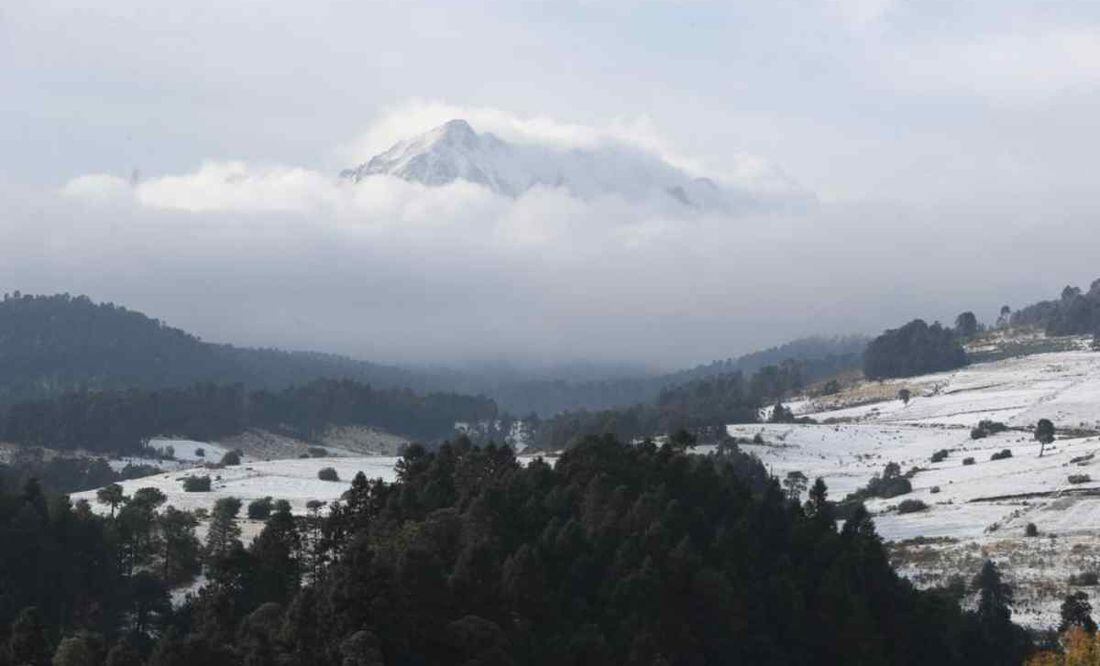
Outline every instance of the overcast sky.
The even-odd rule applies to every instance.
[[[1100,276],[1100,203],[1094,165],[1100,140],[1100,4],[1091,2],[824,0],[753,2],[450,2],[101,1],[8,0],[0,8],[0,271],[3,290],[83,293],[132,306],[213,340],[338,351],[376,360],[635,360],[670,366],[724,357],[812,332],[872,331],[917,316],[946,319],[967,308],[990,320],[1002,302],[1019,305]],[[552,191],[505,201],[465,186],[429,190],[393,185],[346,195],[329,181],[337,171],[447,116],[468,117],[477,129],[509,130],[559,144],[593,136],[630,144],[708,174],[731,174],[748,160],[785,174],[819,198],[810,210],[682,219],[619,201],[582,202]],[[138,170],[143,186],[121,197],[112,188]]]

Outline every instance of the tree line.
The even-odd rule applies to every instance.
[[[428,385],[417,372],[325,354],[244,348],[205,342],[193,335],[136,311],[110,303],[96,303],[87,297],[62,294],[39,296],[17,292],[5,294],[0,302],[0,404],[52,397],[68,392],[84,390],[155,389],[187,387],[196,383],[243,384],[251,389],[279,389],[325,377],[345,377],[383,387],[408,387],[421,390],[440,390],[439,384]]]
[[[54,397],[72,391],[183,388],[201,383],[224,385],[243,384],[247,390],[277,390],[323,378],[347,378],[379,388],[409,388],[420,393],[440,392],[490,396],[503,410],[515,414],[537,413],[545,418],[570,409],[606,409],[654,401],[666,387],[737,371],[752,374],[764,366],[791,360],[799,361],[809,381],[859,366],[862,338],[805,338],[767,350],[667,374],[594,380],[543,379],[535,372],[494,372],[490,367],[460,371],[437,368],[406,369],[327,354],[244,348],[208,342],[143,314],[111,303],[96,303],[87,297],[62,294],[39,296],[13,292],[0,299],[0,405]]]
[[[568,447],[590,435],[612,434],[625,442],[683,431],[698,433],[716,433],[719,440],[727,424],[757,422],[762,405],[805,388],[804,366],[801,362],[787,361],[780,364],[765,366],[747,378],[739,371],[701,378],[665,388],[653,402],[634,405],[630,407],[596,411],[578,410],[565,412],[549,419],[533,419],[534,446],[541,450],[557,450]]]
[[[1018,310],[1011,314],[1011,324],[1017,326],[1032,326],[1041,328],[1049,335],[1056,336],[1061,335],[1100,334],[1100,279],[1092,282],[1088,290],[1084,292],[1076,286],[1066,286],[1058,299],[1038,302]]]
[[[0,650],[2,663],[75,665],[278,664],[325,666],[400,664],[821,664],[1020,664],[1029,648],[1026,634],[1011,622],[1011,593],[991,563],[974,582],[978,603],[972,611],[960,608],[957,590],[919,591],[892,570],[868,513],[857,509],[838,529],[824,484],[818,479],[804,501],[781,490],[758,462],[729,445],[711,456],[686,455],[670,446],[626,446],[608,437],[587,439],[562,455],[554,467],[538,460],[522,467],[507,447],[478,447],[461,439],[431,452],[415,445],[401,459],[395,484],[357,476],[339,503],[295,518],[284,503],[269,507],[263,530],[250,545],[240,541],[240,502],[224,497],[212,509],[205,543],[194,538],[196,515],[168,508],[154,489],[140,489],[130,497],[101,493],[108,515],[95,515],[87,504],[46,497],[32,483],[20,493],[0,493]],[[174,607],[167,592],[202,569],[208,583]]]
[[[969,361],[960,341],[974,334],[978,328],[971,312],[960,315],[958,329],[952,330],[936,322],[931,325],[920,319],[916,319],[896,329],[889,329],[869,343],[863,355],[863,373],[869,379],[881,379],[913,376],[949,370],[967,365]]]
[[[249,428],[263,428],[310,440],[317,438],[328,426],[355,425],[371,426],[419,439],[434,440],[452,435],[456,421],[477,421],[496,417],[496,405],[487,398],[441,393],[420,395],[406,389],[379,389],[350,380],[319,380],[277,391],[248,391],[241,385],[200,384],[183,388],[74,391],[52,398],[0,407],[0,439],[28,446],[130,454],[142,452],[149,438],[159,434],[174,434],[204,441],[237,434]]]

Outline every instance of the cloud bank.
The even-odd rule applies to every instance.
[[[804,334],[872,331],[917,316],[948,319],[961,309],[993,312],[1002,304],[1046,295],[1066,279],[1091,280],[1088,211],[1063,208],[1055,217],[1042,207],[1002,206],[975,208],[822,205],[802,210],[765,210],[743,215],[721,215],[611,196],[582,201],[554,188],[535,188],[512,200],[465,182],[432,188],[381,175],[353,185],[326,173],[301,167],[211,161],[183,173],[138,180],[103,174],[80,175],[53,192],[5,186],[12,209],[1,223],[4,284],[28,292],[79,291],[131,306],[217,341],[333,351],[380,361],[445,362],[492,359],[536,362],[581,360],[638,361],[671,367],[725,357]],[[659,153],[659,141],[548,121],[524,123],[496,111],[501,136],[510,122],[516,137],[568,146],[613,139]],[[1063,252],[1056,275],[1035,271],[1033,255],[1045,247]],[[367,138],[407,129],[386,116]],[[434,122],[434,117],[409,122],[408,128]]]

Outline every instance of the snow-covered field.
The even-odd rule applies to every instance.
[[[1015,358],[912,379],[864,383],[838,395],[792,402],[796,414],[813,418],[818,424],[770,424],[729,426],[729,430],[780,479],[793,470],[826,480],[832,499],[839,499],[863,485],[889,462],[899,463],[903,473],[918,468],[911,478],[913,492],[893,499],[869,500],[879,534],[891,544],[895,565],[921,586],[943,583],[952,575],[970,576],[987,556],[1003,564],[1007,577],[1017,583],[1020,620],[1039,627],[1056,623],[1058,603],[1069,590],[1069,574],[1100,570],[1100,352],[1068,351]],[[1058,441],[1041,457],[1031,431],[1039,418],[1050,418],[1060,430]],[[975,441],[969,430],[984,418],[1003,422],[1012,429]],[[899,501],[918,498],[929,506],[927,510],[901,515],[896,510]],[[907,405],[895,397],[901,388],[908,388],[913,396]],[[991,454],[1008,448],[1013,457],[992,462]],[[1025,537],[1026,524],[1034,523],[1042,536]],[[948,450],[945,461],[931,463],[933,452]],[[1090,481],[1070,483],[1069,475],[1089,475]],[[765,444],[744,444],[759,433]]]
[[[353,477],[361,470],[369,478],[382,478],[388,481],[395,480],[394,466],[398,458],[381,456],[316,458],[245,462],[240,465],[214,469],[195,468],[186,470],[179,470],[122,482],[125,494],[129,495],[140,488],[155,487],[167,496],[167,503],[179,509],[190,510],[201,508],[209,509],[217,499],[224,497],[238,497],[246,504],[252,500],[268,496],[289,501],[295,513],[304,514],[309,500],[329,502],[337,499],[348,488]],[[191,476],[210,476],[212,483],[211,492],[184,492],[182,479]],[[317,478],[318,470],[331,466],[337,471],[340,481],[323,481]],[[96,507],[95,490],[72,494],[72,500],[86,499]],[[106,507],[99,505],[98,511],[106,511]]]
[[[395,467],[399,456],[345,456],[320,458],[299,458],[263,461],[245,460],[241,465],[216,468],[191,467],[121,482],[125,495],[131,495],[140,488],[155,487],[167,496],[166,504],[182,510],[210,509],[218,498],[233,497],[240,498],[245,505],[252,500],[269,496],[277,500],[284,499],[290,502],[293,513],[300,515],[308,513],[307,504],[312,500],[328,503],[337,500],[348,489],[353,478],[360,470],[369,479],[380,478],[391,483],[396,477]],[[210,476],[212,483],[210,492],[185,492],[182,481],[189,476]],[[96,489],[71,494],[72,501],[87,499],[95,510],[105,514],[110,508],[96,503]],[[324,481],[317,478],[319,470],[330,466],[336,470],[339,481]],[[537,456],[520,456],[519,461],[524,464]]]

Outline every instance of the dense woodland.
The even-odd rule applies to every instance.
[[[863,350],[869,341],[867,337],[856,335],[836,337],[813,336],[799,339],[767,349],[673,373],[667,376],[671,384],[680,384],[699,379],[736,372],[750,375],[769,366],[778,366],[791,361],[798,362],[803,381],[810,383],[861,368]]]
[[[869,379],[878,379],[914,376],[953,369],[967,365],[968,357],[960,343],[960,337],[954,330],[944,327],[937,322],[930,326],[922,320],[916,319],[899,328],[887,330],[868,344],[863,356],[863,373]]]
[[[1087,293],[1078,288],[1069,285],[1064,288],[1059,299],[1039,302],[1021,309],[1011,314],[1011,323],[1016,326],[1032,326],[1041,328],[1049,335],[1100,334],[1100,278],[1091,284]]]
[[[861,356],[868,339],[859,336],[840,337],[808,337],[765,350],[652,377],[637,377],[578,382],[562,381],[535,381],[515,382],[502,386],[500,391],[485,391],[495,398],[502,409],[514,414],[534,413],[543,417],[569,411],[602,411],[658,401],[663,392],[695,381],[721,377],[739,373],[749,376],[765,368],[791,362],[797,362],[803,381],[809,383],[861,368]]]
[[[434,440],[452,435],[456,422],[493,419],[497,412],[495,404],[486,398],[447,394],[419,395],[408,390],[392,389],[379,390],[350,380],[317,380],[305,385],[274,391],[246,391],[242,385],[220,386],[206,383],[184,388],[153,390],[140,389],[72,392],[50,399],[20,403],[0,409],[0,439],[23,445],[111,453],[139,453],[151,436],[168,433],[201,440],[215,439],[240,433],[249,428],[262,428],[312,440],[329,426],[366,425],[419,439]]]
[[[0,488],[21,488],[32,479],[38,482],[44,492],[59,494],[96,488],[123,480],[133,479],[160,473],[160,469],[153,465],[138,463],[127,464],[116,470],[102,457],[93,457],[70,455],[60,455],[37,448],[14,450],[8,454],[6,462],[0,463]]]
[[[556,450],[568,447],[589,435],[612,434],[625,442],[685,430],[693,433],[724,432],[724,426],[733,423],[751,423],[758,420],[760,409],[766,404],[804,388],[806,382],[802,363],[790,361],[778,365],[765,366],[747,378],[740,371],[694,380],[664,389],[655,401],[626,408],[591,411],[569,411],[549,419],[533,421],[534,438],[533,445],[540,450]]]
[[[97,304],[83,296],[34,296],[14,293],[0,301],[0,405],[56,397],[66,392],[90,390],[186,388],[198,383],[223,385],[242,384],[248,390],[277,390],[323,378],[350,379],[381,388],[409,388],[421,393],[459,393],[492,397],[503,411],[518,415],[537,414],[545,418],[566,410],[612,408],[652,402],[668,387],[737,371],[750,374],[765,366],[788,360],[800,361],[808,381],[859,367],[863,338],[808,338],[760,352],[665,375],[642,375],[602,379],[550,377],[489,367],[459,371],[437,368],[404,369],[324,354],[243,348],[208,343],[142,314],[111,304]]]
[[[109,453],[137,453],[151,436],[167,433],[206,441],[234,435],[250,428],[261,428],[310,440],[330,426],[367,425],[429,443],[452,435],[456,422],[481,423],[502,417],[492,399],[448,393],[417,394],[408,389],[378,388],[352,381],[323,379],[279,390],[249,390],[245,385],[202,383],[185,387],[76,390],[48,398],[0,405],[0,439],[24,445]],[[546,419],[527,414],[536,449],[549,450],[566,447],[588,435],[611,433],[627,441],[678,431],[715,429],[726,424],[756,421],[760,407],[803,388],[808,382],[850,365],[851,353],[759,367],[748,377],[740,371],[706,374],[737,363],[710,366],[707,372],[678,373],[676,377],[701,377],[665,386],[649,401],[615,409],[568,411]],[[809,355],[833,348],[839,341],[822,341],[790,350]],[[746,362],[754,366],[759,355]]]
[[[81,295],[34,296],[17,293],[5,295],[0,305],[0,404],[55,396],[75,390],[187,387],[195,383],[244,384],[252,389],[282,388],[324,377],[344,377],[371,382],[380,387],[408,386],[418,388],[417,378],[413,373],[396,368],[357,361],[330,355],[241,348],[212,344],[132,310],[109,303],[98,304]]]
[[[111,515],[95,516],[87,506],[45,496],[35,484],[0,495],[0,661],[11,664],[64,665],[286,664],[328,666],[399,664],[992,664],[1019,664],[1028,648],[1027,636],[1010,622],[1009,591],[990,564],[975,581],[979,601],[973,612],[960,609],[959,590],[918,591],[891,570],[867,512],[858,510],[838,530],[824,484],[816,483],[805,504],[790,499],[753,459],[731,447],[711,456],[686,455],[666,446],[624,446],[609,438],[592,438],[566,452],[554,468],[539,461],[521,468],[508,448],[477,448],[462,440],[432,453],[414,446],[399,463],[399,482],[388,484],[356,477],[342,502],[322,513],[295,519],[276,501],[258,538],[246,547],[239,538],[240,503],[227,498],[216,503],[205,544],[194,538],[195,516],[166,507],[157,490],[100,494]],[[167,591],[202,569],[209,583],[182,605],[173,608]]]

